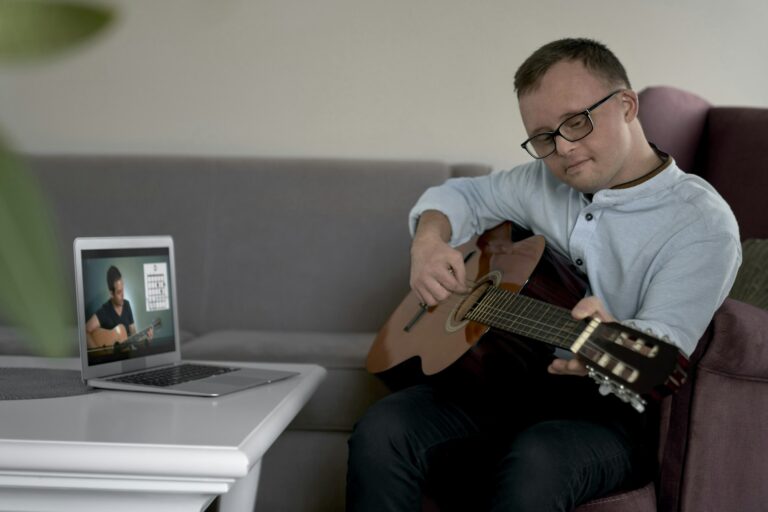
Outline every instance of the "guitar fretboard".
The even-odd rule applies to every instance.
[[[497,328],[563,348],[568,349],[576,338],[581,334],[585,327],[585,323],[572,319],[569,310],[496,287],[492,285],[467,315],[467,319],[492,327]]]

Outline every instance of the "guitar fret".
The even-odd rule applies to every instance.
[[[533,337],[547,341],[557,339],[547,318],[549,306],[545,304],[528,300],[526,308],[529,321],[529,334]]]
[[[503,314],[504,314],[504,310],[500,303],[503,299],[503,295],[497,292],[501,291],[497,287],[493,290],[497,293],[494,293],[493,301],[491,303],[492,313],[493,311],[492,319],[499,324],[503,324],[504,319]]]
[[[507,314],[508,312],[505,308],[507,296],[503,292],[500,288],[496,290],[496,298],[494,301],[494,305],[498,311],[497,318],[506,322],[510,321],[509,315]],[[512,323],[514,323],[514,319],[512,319]]]
[[[542,304],[538,303],[533,303],[532,309],[538,313],[536,320],[542,323],[541,330],[546,332],[550,330],[551,326],[547,323],[544,323],[544,319],[546,311]]]
[[[504,293],[504,290],[500,289],[498,291],[500,305],[500,309],[504,311],[504,312],[508,312],[512,311],[512,300],[514,296],[508,293]]]

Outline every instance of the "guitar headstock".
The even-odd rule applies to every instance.
[[[590,375],[600,386],[600,392],[604,394],[611,393],[628,402],[641,413],[647,403],[643,397],[660,399],[678,389],[685,380],[688,361],[685,355],[676,346],[640,331],[616,322],[603,323],[596,319],[589,319],[585,329],[570,348],[587,367]]]

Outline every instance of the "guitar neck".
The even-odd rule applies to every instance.
[[[574,341],[583,331],[585,326],[582,321],[574,320],[567,309],[556,306],[493,286],[491,286],[483,296],[469,312],[466,317],[470,320],[495,328],[506,331],[562,348],[569,349]]]

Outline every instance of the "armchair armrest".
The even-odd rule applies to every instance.
[[[716,314],[693,355],[688,379],[667,405],[668,423],[662,432],[663,444],[659,482],[659,512],[684,512],[704,510],[759,510],[768,500],[768,489],[763,484],[768,471],[768,460],[763,456],[768,450],[768,431],[764,428],[768,420],[768,312],[740,301],[727,299]]]

